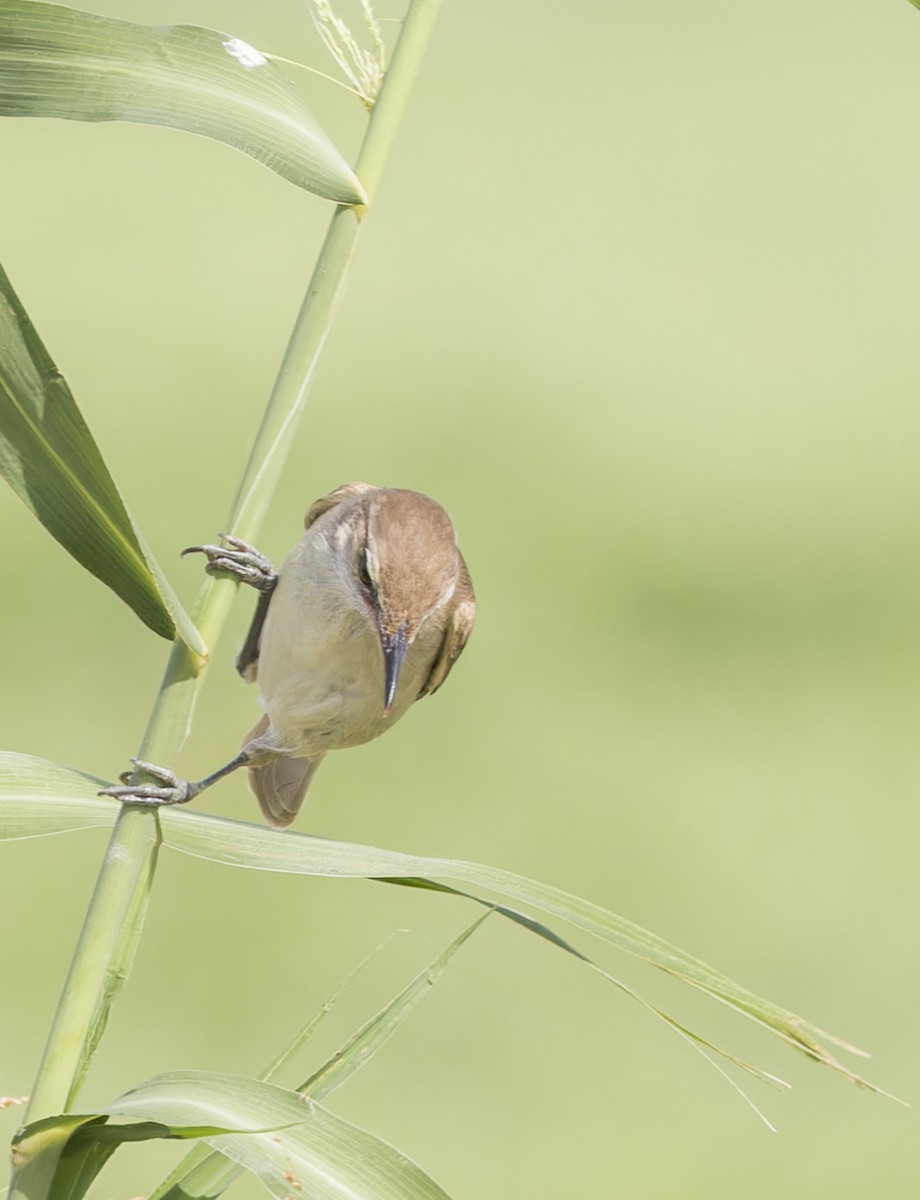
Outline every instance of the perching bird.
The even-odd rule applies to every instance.
[[[306,513],[304,534],[275,576],[268,561],[239,539],[224,537],[225,546],[192,547],[207,554],[209,572],[231,572],[262,591],[252,626],[236,664],[241,676],[259,683],[265,713],[246,738],[239,756],[202,781],[190,783],[155,765],[136,760],[136,766],[162,783],[162,787],[142,785],[106,789],[106,793],[135,803],[186,803],[219,778],[244,765],[267,822],[287,827],[300,810],[314,773],[327,752],[363,744],[385,733],[420,698],[440,688],[464,647],[474,624],[476,597],[448,515],[435,501],[417,492],[349,482],[315,502]]]

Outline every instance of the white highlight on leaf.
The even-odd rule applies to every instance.
[[[230,37],[222,43],[225,50],[245,68],[250,69],[264,65],[267,61],[266,57],[256,49],[241,39],[234,37]]]

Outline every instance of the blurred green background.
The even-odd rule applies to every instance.
[[[308,502],[348,478],[428,490],[452,511],[480,598],[480,624],[449,686],[384,740],[326,762],[298,827],[326,836],[499,864],[590,897],[679,943],[750,986],[874,1052],[866,1074],[910,1101],[920,1098],[916,732],[920,594],[919,248],[920,15],[905,1],[526,3],[447,4],[261,544],[278,561],[298,535]],[[721,1198],[914,1196],[920,1177],[915,1115],[809,1064],[746,1023],[630,960],[604,959],[612,969],[685,1020],[792,1081],[791,1094],[753,1093],[781,1130],[771,1136],[717,1075],[645,1012],[546,945],[493,922],[464,949],[431,999],[333,1105],[415,1156],[457,1200],[576,1195]],[[226,148],[160,129],[7,120],[1,124],[0,257],[75,394],[138,521],[186,600],[195,594],[201,566],[177,551],[220,530],[330,209]],[[310,1060],[326,1055],[473,916],[461,903],[366,883],[263,876],[164,854],[139,959],[105,1039],[84,1099],[102,1102],[149,1075],[185,1066],[254,1074],[357,961],[395,929],[405,929],[335,1007]],[[2,745],[113,777],[137,748],[168,649],[61,551],[8,489],[2,490]],[[0,1094],[28,1092],[105,842],[99,831],[0,846],[0,927],[4,949]],[[302,4],[109,0],[96,10],[143,21],[213,24],[268,50],[326,67]],[[208,680],[180,770],[195,777],[231,756],[258,708],[231,668],[252,607],[242,594]],[[99,1197],[144,1194],[180,1152],[150,1146],[120,1152],[98,1184]],[[353,155],[363,118],[343,92],[300,77],[327,130]],[[201,808],[256,819],[242,778],[208,792]],[[4,1139],[18,1117],[0,1112]]]

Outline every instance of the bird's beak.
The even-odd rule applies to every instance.
[[[384,715],[389,715],[394,702],[399,675],[409,643],[405,628],[401,627],[391,634],[381,631],[380,635],[384,658],[385,674]]]

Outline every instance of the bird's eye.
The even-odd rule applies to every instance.
[[[358,565],[358,578],[363,587],[372,593],[374,589],[373,581],[368,568],[366,552],[361,554]]]

